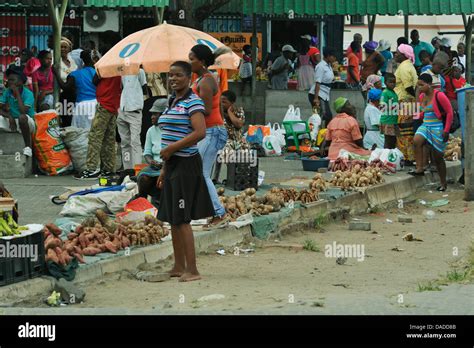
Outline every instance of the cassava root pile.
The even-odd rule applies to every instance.
[[[356,165],[351,171],[336,171],[332,178],[331,183],[335,186],[340,187],[344,190],[349,190],[356,187],[366,187],[372,185],[381,183],[385,180],[383,178],[382,171],[378,168],[367,168],[363,169],[359,166]]]
[[[322,191],[326,191],[327,187],[328,186],[326,181],[320,173],[318,173],[312,178],[312,182],[309,185],[309,189],[312,190],[320,192]]]
[[[300,201],[304,203],[310,203],[318,200],[318,194],[319,190],[313,189],[297,191],[295,188],[283,188],[275,187],[263,196],[257,196],[255,188],[248,188],[241,193],[235,196],[224,196],[225,189],[220,187],[217,191],[221,202],[232,219],[236,219],[240,216],[250,213],[257,216],[266,215],[272,212],[278,212],[287,203],[291,201]]]

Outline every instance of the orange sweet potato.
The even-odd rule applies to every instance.
[[[73,253],[73,256],[77,258],[77,260],[81,263],[85,263],[85,261],[82,255],[78,253]]]
[[[94,256],[102,251],[98,248],[92,247],[87,247],[82,250],[84,255],[89,256]]]
[[[88,244],[88,242],[86,238],[85,234],[80,234],[78,238],[80,244],[82,249],[86,248]]]
[[[60,236],[62,232],[62,230],[57,226],[54,224],[50,223],[45,225],[48,229],[50,232],[56,236]]]
[[[125,248],[129,247],[130,245],[130,241],[126,236],[122,236],[122,247]]]
[[[60,265],[65,265],[65,260],[63,256],[63,252],[61,248],[57,247],[53,250],[56,252],[59,262]]]
[[[47,252],[46,258],[46,261],[51,261],[57,263],[59,263],[59,259],[56,253],[53,249],[49,249]]]
[[[82,255],[82,253],[83,253],[81,248],[78,246],[74,246],[74,252]]]
[[[49,241],[48,240],[46,244],[45,242],[45,248],[46,250],[50,249],[54,249],[61,246],[62,242],[59,238],[53,237],[54,238],[50,238]]]
[[[106,241],[108,242],[104,242],[106,243],[104,244],[107,250],[108,251],[115,254],[116,252],[117,254],[117,249],[113,242],[109,241]]]
[[[62,256],[64,260],[66,266],[69,262],[70,262],[72,258],[65,249],[62,253]]]
[[[78,235],[77,233],[71,232],[73,233],[69,233],[67,236],[68,239],[71,240],[75,239]]]

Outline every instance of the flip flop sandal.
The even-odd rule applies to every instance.
[[[441,192],[445,192],[447,189],[447,187],[439,186],[436,190],[436,191]]]
[[[414,176],[423,176],[426,174],[423,172],[417,172],[413,170],[414,171],[409,171],[408,174]]]

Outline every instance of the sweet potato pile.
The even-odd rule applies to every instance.
[[[445,150],[444,155],[445,160],[452,161],[461,159],[461,142],[462,142],[461,138],[457,137],[455,138],[451,138],[448,143]]]
[[[341,187],[344,190],[349,190],[356,187],[366,187],[372,185],[381,183],[384,181],[382,171],[378,168],[369,167],[364,169],[357,165],[350,171],[336,171],[332,178],[331,183],[335,186]]]
[[[163,227],[161,222],[152,216],[147,216],[143,222],[127,222],[116,224],[110,220],[106,214],[101,211],[97,211],[95,218],[88,218],[72,232],[67,235],[67,240],[64,241],[60,239],[61,230],[53,224],[46,225],[44,230],[45,236],[45,243],[46,261],[50,260],[62,265],[67,265],[75,256],[80,263],[85,263],[83,256],[94,256],[100,253],[105,252],[116,253],[120,250],[135,245],[139,245],[143,246],[157,243],[170,232]]]

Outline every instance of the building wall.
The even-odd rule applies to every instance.
[[[445,15],[441,16],[409,16],[409,30],[418,29],[420,33],[420,40],[430,42],[433,37],[440,36],[437,32],[456,31],[463,31],[464,27],[462,17],[454,15]],[[377,16],[374,34],[374,40],[378,41],[382,39],[389,40],[392,44],[392,50],[396,49],[396,42],[398,37],[404,36],[404,21],[403,17],[395,16]],[[344,47],[347,48],[350,44],[354,33],[362,33],[364,41],[368,40],[368,33],[367,18],[365,15],[365,25],[350,25],[350,19],[346,16],[344,39]],[[462,34],[452,34],[450,35],[443,35],[443,37],[449,37],[452,41],[454,47],[460,41],[463,36]]]

